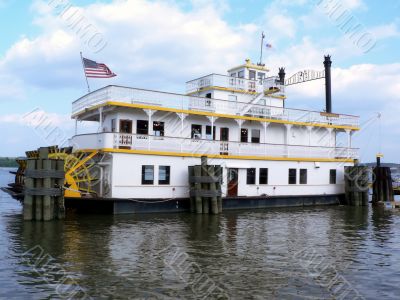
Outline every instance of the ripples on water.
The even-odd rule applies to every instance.
[[[104,216],[77,216],[69,214],[67,220],[46,223],[22,221],[22,209],[18,202],[1,193],[0,206],[0,299],[34,299],[70,297],[78,286],[89,297],[107,299],[192,299],[196,296],[203,297],[214,288],[214,293],[209,298],[226,295],[233,299],[336,299],[341,296],[339,283],[347,283],[351,292],[359,292],[365,299],[398,299],[400,292],[400,236],[399,232],[400,216],[398,212],[362,208],[332,207],[261,210],[249,212],[228,212],[218,216],[199,216],[187,214]],[[38,264],[25,253],[36,246],[40,246],[51,262]],[[5,169],[0,169],[0,186],[12,179]],[[203,287],[195,284],[200,282],[200,277],[206,279]]]

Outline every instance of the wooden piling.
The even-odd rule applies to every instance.
[[[222,212],[221,183],[222,168],[218,166],[207,165],[207,157],[201,157],[201,165],[189,166],[188,172],[189,176],[190,196],[191,213],[192,212],[199,214],[217,214]]]
[[[351,166],[345,167],[345,186],[346,204],[353,206],[368,206],[368,194],[369,189],[368,184],[368,168],[365,166],[361,166],[355,165],[357,166]]]
[[[223,170],[221,166],[220,165],[216,165],[215,168],[216,172],[215,175],[218,179],[218,180],[216,184],[216,190],[219,191],[219,195],[217,196],[218,212],[221,213],[222,213],[222,196],[221,192],[222,178],[222,174]]]
[[[35,195],[35,220],[37,220],[39,221],[43,219],[43,196],[39,195]],[[43,179],[41,178],[36,178],[35,181],[36,181],[35,188],[36,189],[43,189]],[[39,158],[36,163],[36,170],[42,170],[43,168],[43,160]]]
[[[23,219],[29,221],[34,219],[34,213],[33,215],[34,207],[34,196],[30,194],[25,194],[24,198],[23,207]],[[28,189],[33,189],[34,187],[34,179],[29,177],[25,178],[25,188]],[[27,162],[27,169],[36,169],[36,160],[32,159],[28,159]]]
[[[195,183],[194,190],[196,194],[195,195],[195,200],[196,212],[197,214],[201,214],[203,213],[202,198],[200,194],[201,190],[201,185],[200,181],[196,181]],[[200,178],[202,173],[201,172],[201,166],[194,166],[194,173],[196,178]]]
[[[189,178],[189,185],[190,191],[194,190],[195,186],[195,184],[191,178],[193,178],[195,174],[194,173],[194,168],[193,166],[189,166],[188,170]],[[191,213],[195,213],[196,211],[195,200],[195,196],[194,196],[190,194],[190,209]]]
[[[24,201],[24,220],[50,221],[56,217],[62,220],[65,216],[65,211],[63,189],[65,173],[64,172],[64,160],[55,160],[49,159],[49,148],[41,148],[36,152],[39,154],[27,160],[27,167],[25,172]]]
[[[51,204],[53,201],[50,195],[47,195],[43,196],[43,220],[46,221],[52,220],[54,217],[54,206],[52,210],[52,206]],[[51,177],[47,177],[43,179],[43,188],[48,189],[54,186],[54,179],[50,178]],[[55,168],[52,165],[52,161],[49,159],[44,159],[43,161],[42,159],[43,165],[43,169],[47,171],[50,171]]]
[[[394,200],[393,186],[392,183],[391,171],[389,167],[384,167],[376,166],[373,171],[374,175],[373,190],[373,200],[372,200],[374,205],[378,205],[381,203],[388,201],[393,202]]]
[[[202,198],[203,215],[204,214],[209,214],[210,210],[210,199],[207,195],[206,197],[203,193]],[[203,178],[208,177],[208,173],[207,160],[205,159],[206,160],[202,159],[205,157],[202,157],[201,160],[201,174]],[[204,183],[201,184],[202,188],[202,192],[203,191],[209,190],[209,183],[202,182]]]
[[[59,196],[55,197],[55,201],[52,201],[53,206],[56,206],[55,212],[55,216],[59,219],[64,219],[65,217],[65,205],[63,189],[64,183],[64,178],[60,176],[60,177],[56,178],[55,181],[55,187],[61,189],[62,192]],[[58,159],[57,161],[56,159],[56,170],[61,173],[64,172],[64,167],[65,161],[63,160]]]
[[[216,182],[212,179],[216,179],[215,178],[214,170],[215,168],[216,167],[208,165],[207,168],[208,177],[211,178],[213,181],[209,183],[209,190],[214,193],[210,199],[211,209],[211,213],[214,214],[218,214],[219,212],[218,205],[218,201],[216,192],[217,190],[216,186]]]

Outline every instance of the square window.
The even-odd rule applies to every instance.
[[[164,122],[154,121],[153,124],[153,131],[155,136],[164,136]]]
[[[256,169],[254,168],[250,168],[248,169],[247,170],[247,184],[255,184],[256,182]]]
[[[201,139],[202,137],[202,125],[192,124],[191,137],[193,139]]]
[[[148,135],[149,125],[147,120],[137,120],[137,134],[139,134]]]
[[[150,165],[143,165],[142,168],[142,184],[145,185],[150,185],[154,184],[154,166]]]
[[[160,166],[159,169],[159,184],[162,185],[169,185],[170,183],[170,166]]]
[[[260,168],[259,179],[259,184],[268,184],[268,168]]]

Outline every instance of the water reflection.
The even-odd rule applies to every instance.
[[[325,208],[285,209],[225,213],[219,216],[208,216],[187,214],[128,216],[68,216],[67,220],[46,223],[21,221],[21,215],[6,216],[2,210],[1,228],[8,255],[2,269],[7,273],[9,284],[14,283],[14,292],[9,289],[0,296],[17,295],[21,297],[37,299],[46,297],[59,298],[60,268],[90,296],[96,298],[134,299],[141,298],[160,299],[173,298],[192,299],[196,293],[201,296],[213,285],[224,291],[233,299],[309,299],[309,296],[326,299],[337,297],[331,289],[322,283],[321,276],[328,280],[339,275],[346,279],[353,287],[368,299],[385,298],[394,298],[400,291],[397,283],[400,257],[398,226],[400,222],[399,214],[370,208],[329,207]],[[24,253],[38,245],[55,260],[45,270],[46,275],[36,272],[24,259]],[[306,261],[311,255],[320,259],[320,265],[327,266],[317,279],[315,275],[317,268]],[[195,286],[199,273],[207,277],[207,287]],[[383,283],[376,287],[377,280]]]

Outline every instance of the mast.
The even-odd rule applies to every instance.
[[[262,66],[263,64],[262,65],[263,51],[263,47],[265,36],[264,32],[262,32],[261,43],[260,60],[258,64],[258,65]]]

